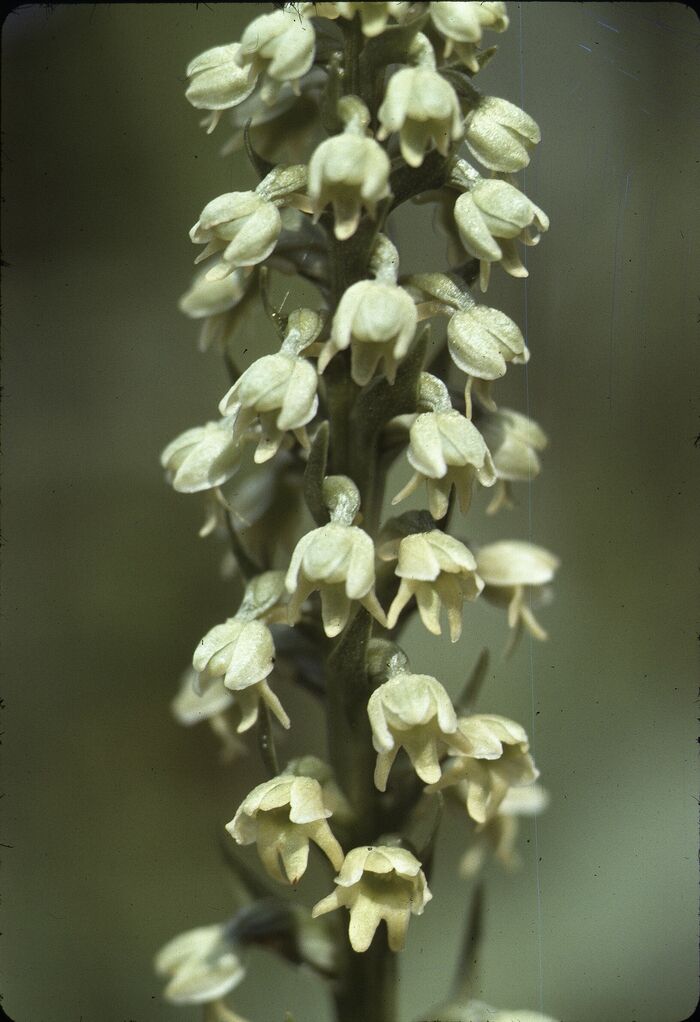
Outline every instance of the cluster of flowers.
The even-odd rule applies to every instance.
[[[270,714],[287,730],[291,721],[271,684],[287,629],[318,626],[323,650],[342,637],[362,606],[375,622],[375,645],[389,650],[365,708],[376,758],[373,784],[384,793],[401,748],[428,796],[445,789],[459,798],[477,829],[462,870],[472,876],[489,850],[507,864],[514,861],[514,818],[545,805],[524,728],[503,716],[459,712],[436,677],[413,673],[393,639],[414,600],[424,628],[439,636],[444,609],[452,642],[461,636],[463,603],[481,596],[506,609],[514,637],[524,628],[540,640],[546,635],[531,611],[531,596],[552,581],[558,560],[529,542],[508,540],[471,549],[445,531],[454,500],[467,513],[475,483],[495,488],[490,513],[510,501],[510,483],[534,478],[547,437],[532,419],[496,405],[490,386],[513,364],[530,358],[520,328],[499,310],[476,303],[463,274],[435,272],[400,278],[398,253],[383,230],[404,181],[410,197],[440,188],[438,199],[448,209],[446,228],[486,292],[493,263],[515,277],[527,276],[515,243],[534,244],[548,225],[546,216],[508,178],[526,166],[540,130],[530,117],[507,100],[479,95],[471,80],[494,51],[480,48],[484,30],[505,31],[508,21],[504,3],[303,3],[256,17],[238,42],[208,50],[189,65],[187,97],[212,132],[226,111],[235,132],[228,149],[245,143],[262,179],[254,190],[222,194],[207,204],[189,234],[207,265],[182,300],[182,311],[203,321],[202,348],[216,343],[231,360],[231,340],[252,297],[261,290],[266,308],[269,270],[302,275],[319,287],[323,307],[271,313],[281,346],[239,374],[219,404],[220,419],[180,434],[161,454],[166,476],[177,492],[205,494],[209,513],[202,534],[226,528],[248,584],[235,615],[210,630],[198,645],[173,707],[182,724],[209,719],[231,757],[240,751],[239,735]],[[320,953],[317,918],[343,906],[349,910],[349,941],[355,952],[366,952],[383,920],[392,952],[403,948],[410,915],[420,915],[432,895],[417,851],[394,833],[345,849],[358,813],[330,766],[306,755],[249,792],[226,829],[238,845],[255,844],[265,870],[278,883],[297,885],[306,871],[312,841],[336,870],[335,888],[305,919],[306,960],[331,973],[333,953]],[[298,508],[330,427],[330,464],[336,464],[331,380],[346,365],[350,399],[372,392],[378,381],[398,392],[401,376],[418,349],[421,321],[446,316],[446,346],[454,368],[464,374],[463,395],[420,364],[412,371],[412,410],[382,422],[378,440],[398,431],[413,475],[391,502],[397,504],[426,484],[428,512],[407,512],[374,528],[366,513],[367,494],[347,472],[327,473],[326,448],[310,509],[318,525],[297,538]],[[237,953],[242,927],[235,922],[188,931],[165,947],[156,961],[173,1002],[205,1004],[212,1020],[238,1018],[221,1000],[244,976]],[[333,284],[333,261],[369,224],[375,226],[355,280],[338,290]],[[481,1002],[469,1001],[453,1018],[501,1018]],[[257,472],[230,489],[251,448]],[[462,141],[490,176],[484,176],[457,154]],[[236,533],[232,514],[247,523],[246,548]],[[298,162],[271,163],[285,145]],[[281,512],[285,522],[273,528],[272,515]],[[435,166],[436,181],[420,176]]]

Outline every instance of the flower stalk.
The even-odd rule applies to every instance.
[[[181,302],[182,311],[202,322],[202,347],[217,347],[231,376],[216,420],[187,430],[164,448],[165,476],[177,492],[199,494],[209,509],[203,533],[227,540],[236,598],[198,644],[172,710],[184,725],[207,719],[233,760],[256,723],[258,751],[269,778],[249,791],[226,826],[229,842],[256,846],[262,876],[232,847],[227,854],[243,896],[235,919],[188,931],[168,944],[156,961],[173,1002],[204,1004],[207,1019],[239,1018],[227,996],[245,976],[245,948],[253,942],[313,968],[314,978],[330,985],[337,1022],[397,1022],[398,957],[424,909],[435,911],[429,882],[447,800],[458,806],[471,836],[462,871],[473,878],[488,857],[515,862],[513,815],[546,803],[544,795],[518,803],[512,792],[533,791],[538,776],[525,731],[514,720],[475,710],[489,657],[483,653],[462,697],[453,703],[443,680],[412,665],[396,640],[416,612],[426,630],[462,643],[475,639],[470,606],[482,598],[506,610],[514,641],[525,628],[536,640],[546,637],[528,602],[554,575],[558,560],[541,547],[511,539],[482,548],[449,533],[455,519],[461,524],[482,489],[497,485],[490,512],[509,506],[514,486],[538,473],[546,437],[536,422],[496,404],[491,387],[530,356],[519,328],[500,311],[480,304],[471,289],[478,276],[485,291],[494,262],[516,278],[525,274],[514,243],[534,244],[549,224],[545,214],[514,186],[509,175],[525,167],[540,136],[534,120],[506,100],[482,96],[471,81],[494,51],[481,45],[484,31],[503,32],[509,24],[504,3],[337,3],[292,5],[254,18],[239,41],[215,47],[189,64],[187,98],[205,117],[208,132],[228,119],[236,131],[227,149],[243,144],[260,180],[255,190],[226,192],[207,204],[190,232],[205,268]],[[453,246],[450,264],[406,276],[395,243],[395,212],[413,199],[437,202]],[[286,762],[275,735],[295,726],[279,698],[286,684],[300,684],[319,699],[325,718],[325,741]],[[244,312],[259,299],[270,324],[267,352],[238,372],[247,349]],[[324,868],[330,890],[315,906],[302,904],[306,872]],[[387,505],[386,473],[403,452],[413,473]],[[270,275],[286,275],[291,302],[283,313],[270,299]],[[296,307],[295,277],[317,289],[317,305]],[[394,515],[391,506],[412,496],[422,507]],[[291,911],[283,893],[290,885],[301,892]],[[484,175],[464,159],[465,152],[483,165]],[[470,992],[461,983],[456,1010]]]

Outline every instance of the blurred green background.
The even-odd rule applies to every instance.
[[[3,536],[4,730],[2,985],[5,1009],[16,1022],[186,1022],[199,1014],[164,1004],[150,960],[174,933],[228,916],[232,889],[216,842],[245,792],[263,777],[255,754],[226,769],[205,726],[183,731],[171,720],[168,701],[199,637],[232,610],[216,542],[198,540],[200,503],[174,495],[162,481],[157,455],[174,435],[213,416],[226,382],[216,356],[196,353],[197,326],[178,314],[175,301],[189,283],[194,253],[186,233],[209,198],[255,181],[243,159],[217,157],[227,129],[206,138],[183,97],[185,65],[196,53],[239,37],[243,25],[270,5],[126,5],[20,6],[4,22],[2,84],[4,155]],[[507,666],[496,662],[479,705],[525,723],[552,803],[544,817],[523,827],[524,868],[515,878],[490,870],[480,995],[502,1006],[541,1008],[566,1022],[674,1022],[689,1015],[697,999],[695,670],[697,666],[697,475],[693,476],[697,375],[698,21],[683,4],[510,4],[512,25],[480,80],[484,90],[522,105],[542,127],[543,141],[525,175],[524,190],[551,215],[552,230],[529,256],[528,283],[496,275],[487,299],[526,326],[533,358],[526,372],[514,367],[500,391],[505,404],[531,412],[551,436],[542,474],[513,510],[486,521],[481,497],[468,523],[471,538],[529,537],[563,558],[554,603],[540,614],[552,637],[547,644],[523,643]],[[467,831],[455,817],[440,851],[431,906],[411,927],[403,969],[403,1019],[413,1018],[446,996],[471,889],[455,872]],[[323,1022],[329,1002],[312,980],[258,954],[233,1002],[256,1022],[280,1021],[288,1007],[299,1022]],[[502,649],[506,624],[496,609],[477,605],[466,610],[465,636],[457,649],[414,628],[407,639],[415,670],[434,671],[455,692],[484,642]],[[441,266],[445,246],[417,229],[412,211],[398,228],[405,269]],[[303,696],[282,693],[295,725],[282,754],[315,748],[318,718]],[[258,318],[245,334],[246,360],[274,347],[269,328]],[[312,898],[324,885],[312,877],[298,896]]]

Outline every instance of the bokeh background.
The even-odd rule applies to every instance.
[[[218,846],[221,829],[261,772],[255,752],[231,768],[220,767],[207,727],[180,730],[168,712],[178,678],[201,634],[232,609],[216,543],[197,539],[200,503],[173,494],[161,480],[158,452],[179,431],[210,418],[227,383],[215,356],[196,353],[196,328],[175,307],[193,272],[187,230],[210,197],[255,180],[241,157],[219,159],[225,128],[208,138],[183,98],[185,65],[196,53],[239,37],[243,25],[268,4],[19,6],[3,23],[3,548],[4,720],[2,987],[5,1009],[16,1022],[186,1022],[199,1014],[164,1004],[150,964],[155,951],[176,932],[229,915],[232,885]],[[696,824],[697,512],[697,194],[700,25],[683,4],[512,3],[512,25],[480,84],[526,108],[541,125],[544,140],[525,175],[525,191],[551,215],[552,231],[530,255],[527,284],[496,275],[488,300],[527,326],[532,364],[509,372],[503,403],[531,412],[552,438],[540,480],[520,490],[520,507],[488,521],[479,500],[468,525],[471,538],[527,537],[556,551],[563,561],[553,604],[541,612],[552,637],[547,644],[524,643],[508,664],[495,662],[479,705],[526,724],[552,805],[544,817],[523,827],[523,869],[515,878],[490,870],[479,994],[502,1006],[540,1008],[567,1022],[675,1022],[688,1016],[697,1000]],[[414,1018],[444,997],[451,981],[471,888],[455,874],[466,831],[455,817],[439,853],[432,905],[412,926],[403,969],[402,1019]],[[257,1022],[281,1021],[287,1007],[300,1022],[324,1022],[329,1002],[311,978],[255,953],[235,1006]],[[496,609],[468,608],[464,639],[456,648],[413,629],[407,641],[415,669],[437,672],[454,693],[485,642],[502,650],[506,624]],[[405,269],[440,265],[445,249],[409,216],[398,228]],[[305,698],[284,693],[296,726],[282,753],[315,747],[318,720]],[[246,329],[244,362],[274,346],[269,328],[258,317]],[[313,897],[324,885],[317,876],[298,896]]]

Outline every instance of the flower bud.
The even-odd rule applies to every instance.
[[[388,83],[384,100],[379,108],[378,115],[381,126],[377,134],[378,141],[382,141],[395,132],[399,132],[401,153],[407,164],[413,168],[421,166],[426,151],[432,142],[441,155],[447,156],[452,143],[462,137],[462,118],[457,96],[451,85],[433,68],[426,66],[402,68],[393,74]]]
[[[259,785],[245,798],[232,820],[226,828],[237,843],[243,845],[256,843],[261,861],[270,875],[281,882],[298,883],[307,868],[310,840],[314,841],[338,871],[343,863],[343,852],[326,821],[333,813],[324,805],[321,787],[316,779],[283,774]]]
[[[351,285],[343,294],[333,319],[330,340],[325,344],[318,361],[318,370],[321,374],[336,353],[351,347],[351,374],[354,381],[362,387],[370,381],[382,359],[389,383],[394,383],[398,366],[406,355],[414,338],[417,321],[415,304],[407,293],[395,284],[364,280]]]
[[[527,167],[530,161],[528,150],[538,143],[541,137],[539,128],[535,121],[514,104],[496,97],[484,97],[475,109],[470,112],[464,122],[466,143],[473,156],[490,170],[505,173],[515,173]]]
[[[162,452],[161,462],[169,482],[177,492],[186,493],[202,492],[220,486],[233,476],[239,467],[241,454],[240,446],[233,434],[234,420],[232,416],[187,430],[170,443]]]
[[[378,754],[373,780],[378,790],[385,791],[389,773],[400,748],[404,747],[418,776],[427,784],[437,782],[441,776],[440,757],[448,747],[449,738],[456,732],[457,720],[453,706],[443,686],[433,676],[413,674],[400,670],[370,695],[367,710],[373,734],[373,745]]]
[[[315,905],[311,915],[316,917],[344,906],[350,911],[349,937],[351,945],[356,952],[363,952],[368,949],[382,919],[386,922],[389,948],[395,952],[403,950],[410,914],[420,915],[432,896],[420,863],[410,851],[399,847],[385,846],[365,846],[350,850],[335,881],[337,886],[335,891]]]

